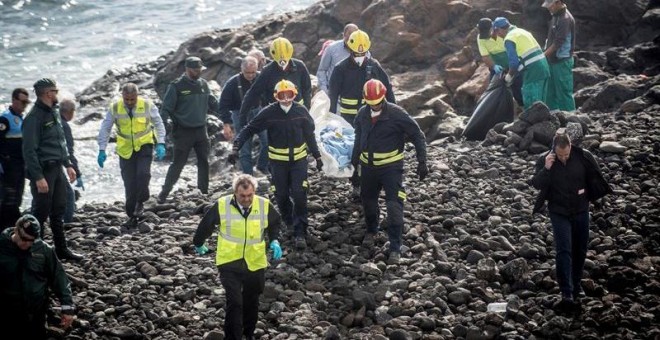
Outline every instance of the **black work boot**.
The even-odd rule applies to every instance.
[[[84,255],[71,251],[70,249],[66,247],[61,250],[59,250],[61,249],[56,247],[56,253],[59,259],[62,260],[66,260],[79,261],[84,259]]]

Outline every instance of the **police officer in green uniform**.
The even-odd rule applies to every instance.
[[[41,235],[44,235],[44,223],[48,218],[53,236],[53,240],[57,255],[61,259],[81,260],[83,256],[73,252],[68,248],[63,227],[63,219],[66,203],[66,191],[67,179],[62,170],[64,166],[71,183],[76,180],[76,173],[71,164],[60,116],[56,106],[58,102],[58,91],[56,82],[48,78],[43,78],[34,83],[37,100],[23,121],[23,155],[27,168],[27,178],[31,181],[30,185],[33,198],[33,213],[39,221],[42,229]]]
[[[269,247],[273,252],[273,257],[276,261],[282,257],[282,251],[278,241],[279,230],[281,225],[281,217],[270,201],[266,198],[254,194],[258,183],[251,175],[241,174],[236,177],[233,182],[234,193],[220,198],[207,212],[199,224],[193,240],[197,254],[203,255],[210,251],[204,242],[214,231],[218,231],[215,261],[219,271],[220,279],[226,293],[225,323],[224,325],[225,339],[241,340],[243,335],[247,339],[254,339],[253,334],[256,327],[259,309],[259,295],[263,292],[265,284],[265,269],[268,265],[266,253],[266,235],[269,242]]]
[[[46,339],[46,316],[51,290],[60,302],[61,306],[61,327],[66,328],[70,327],[74,318],[74,307],[70,282],[54,250],[40,238],[40,224],[33,215],[24,215],[16,222],[15,227],[4,230],[0,235],[0,300],[2,304],[0,311],[0,328],[4,333],[11,332],[21,339],[33,339],[37,340]]]

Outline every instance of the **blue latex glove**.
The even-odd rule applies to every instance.
[[[195,250],[198,255],[204,255],[209,252],[209,250],[206,245],[203,245],[198,247],[196,246],[195,245]]]
[[[282,250],[278,241],[277,240],[273,240],[270,244],[270,248],[273,252],[273,259],[277,260],[281,259],[282,255]]]
[[[494,65],[493,70],[495,74],[499,74],[503,71],[503,67],[499,65],[495,64],[497,65]]]
[[[157,161],[158,160],[161,160],[165,157],[166,153],[165,144],[160,143],[156,145],[156,151],[155,149]]]
[[[103,168],[105,162],[107,158],[106,152],[104,150],[100,150],[97,158],[97,162],[99,166],[99,167]]]
[[[83,181],[81,177],[78,177],[76,181],[76,187],[80,188],[84,191],[85,190]]]

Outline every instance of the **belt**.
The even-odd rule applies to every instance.
[[[57,160],[50,160],[42,162],[42,166],[48,168],[58,166],[62,166],[63,163],[61,161]]]

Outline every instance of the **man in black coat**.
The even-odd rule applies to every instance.
[[[554,137],[552,150],[539,158],[536,165],[536,172],[531,181],[532,185],[540,190],[533,212],[539,212],[547,199],[550,220],[552,225],[556,251],[556,264],[557,278],[561,293],[561,299],[555,307],[558,312],[579,312],[580,305],[577,299],[582,293],[580,284],[587,251],[589,236],[589,202],[597,200],[613,191],[605,180],[596,161],[591,153],[571,144],[568,134],[559,133]]]

